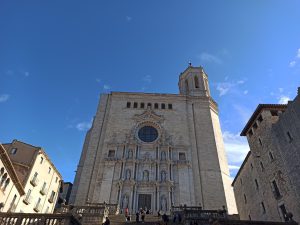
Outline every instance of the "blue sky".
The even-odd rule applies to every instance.
[[[44,148],[67,182],[73,180],[85,135],[95,113],[100,93],[114,91],[124,91],[178,93],[177,83],[179,74],[187,67],[189,59],[196,66],[202,65],[208,74],[212,95],[219,105],[221,123],[232,176],[236,173],[248,149],[246,140],[238,135],[258,103],[275,103],[284,102],[295,97],[300,81],[300,2],[291,0],[287,1],[255,0],[242,1],[238,0],[226,1],[176,1],[114,0],[104,1],[0,1],[0,142],[5,143],[17,139]]]

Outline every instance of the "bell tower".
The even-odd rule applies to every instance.
[[[204,71],[202,67],[193,67],[190,62],[188,67],[185,71],[180,74],[178,86],[179,86],[180,94],[194,96],[210,96],[210,94],[207,75]]]

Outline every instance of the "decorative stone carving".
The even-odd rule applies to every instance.
[[[125,178],[126,180],[130,180],[131,178],[131,170],[129,169],[126,170]]]
[[[161,210],[164,212],[168,211],[167,210],[167,200],[165,196],[162,196],[161,201]]]
[[[129,200],[127,195],[124,195],[122,203],[122,207],[124,208],[128,208],[128,204]]]

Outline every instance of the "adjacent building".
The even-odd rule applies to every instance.
[[[58,199],[56,204],[56,208],[60,208],[62,203],[67,205],[69,204],[69,201],[73,185],[71,182],[62,182],[61,185],[61,190],[59,194]]]
[[[13,171],[11,180],[15,174],[14,182],[16,189],[20,189],[18,194],[14,192],[9,192],[7,197],[14,200],[7,200],[13,209],[9,210],[14,212],[35,213],[52,213],[54,209],[58,195],[60,184],[62,177],[53,164],[47,155],[41,147],[37,147],[15,140],[12,143],[4,144],[3,145],[7,155],[11,163],[9,168]]]
[[[300,104],[299,87],[298,94],[295,99],[287,104],[260,104],[258,106],[241,133],[241,136],[246,136],[250,147],[250,151],[237,174],[233,182],[234,191],[236,199],[239,214],[241,219],[276,221],[284,221],[288,219],[288,213],[292,213],[295,221],[300,222]]]
[[[179,94],[116,92],[101,95],[99,105],[91,128],[87,133],[76,175],[70,200],[76,205],[85,205],[91,203],[109,203],[118,204],[123,209],[128,207],[131,212],[146,207],[155,212],[159,210],[168,212],[173,204],[200,205],[205,209],[221,209],[224,205],[230,213],[236,213],[236,208],[222,136],[219,120],[217,103],[211,98],[208,82],[208,77],[202,67],[194,67],[190,65],[179,77]]]
[[[17,204],[17,202],[21,199],[19,198],[25,194],[25,193],[23,185],[21,183],[13,166],[13,164],[3,146],[0,143],[0,212],[14,212],[16,208]]]

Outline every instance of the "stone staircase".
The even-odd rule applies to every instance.
[[[138,223],[136,223],[136,217],[135,215],[131,215],[131,221],[127,221],[127,223],[124,215],[120,214],[121,215],[111,215],[109,216],[110,222],[111,225],[124,225],[128,224],[133,225],[155,225],[162,224],[162,219],[158,217],[156,216],[158,215],[146,214],[145,218],[145,222],[143,224],[141,221]]]

